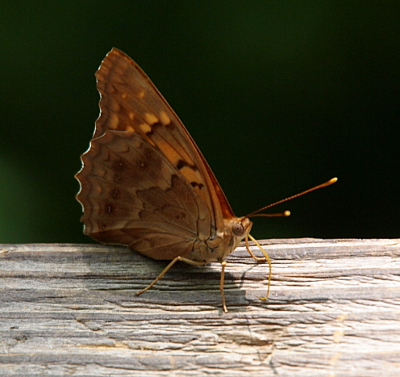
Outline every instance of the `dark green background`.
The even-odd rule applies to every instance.
[[[180,116],[207,158],[237,215],[244,215],[262,206],[320,183],[334,176],[340,177],[337,184],[276,208],[275,211],[291,209],[291,218],[257,219],[252,234],[259,238],[294,237],[399,237],[400,197],[399,156],[400,42],[400,2],[296,1],[100,1],[8,1],[0,4],[1,61],[0,66],[1,93],[0,184],[0,242],[90,242],[82,233],[80,205],[73,199],[79,187],[73,176],[80,168],[79,156],[87,149],[98,113],[98,101],[94,73],[107,52],[114,46],[124,51],[141,65]]]

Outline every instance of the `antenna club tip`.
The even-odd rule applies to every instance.
[[[316,188],[320,188],[328,186],[334,184],[336,181],[337,183],[338,178],[337,177],[333,177],[335,178],[332,178],[328,181],[319,186],[316,186]]]
[[[291,212],[287,210],[283,212],[283,216],[287,217],[291,215]]]

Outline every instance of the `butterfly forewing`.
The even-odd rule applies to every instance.
[[[213,221],[216,228],[221,228],[223,215],[234,216],[225,197],[212,172],[197,146],[180,120],[147,76],[135,62],[122,52],[114,48],[105,58],[96,74],[98,89],[101,94],[100,108],[102,113],[96,123],[94,138],[99,136],[108,130],[132,131],[138,134],[156,148],[160,150],[177,170],[184,176],[212,212]]]

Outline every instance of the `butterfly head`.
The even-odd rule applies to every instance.
[[[241,240],[249,233],[253,224],[247,217],[242,217],[240,218],[234,218],[228,221],[228,230],[231,234],[233,237],[237,237]]]
[[[244,217],[236,217],[229,219],[225,219],[225,228],[223,240],[223,249],[224,249],[222,258],[224,258],[232,252],[239,244],[249,234],[253,224],[248,218]]]

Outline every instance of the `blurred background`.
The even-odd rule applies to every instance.
[[[287,218],[255,219],[252,234],[258,238],[322,237],[327,238],[369,238],[400,237],[400,115],[400,2],[240,1],[92,1],[32,1],[0,3],[1,79],[0,196],[0,243],[91,242],[82,232],[81,207],[74,199],[79,187],[74,175],[81,167],[79,156],[87,149],[98,113],[98,94],[96,90],[94,74],[105,55],[114,46],[126,52],[143,68],[183,121],[209,162],[237,215],[245,215],[265,205],[301,191],[337,176],[340,180],[334,185],[274,208],[271,212],[290,210],[293,216]]]

